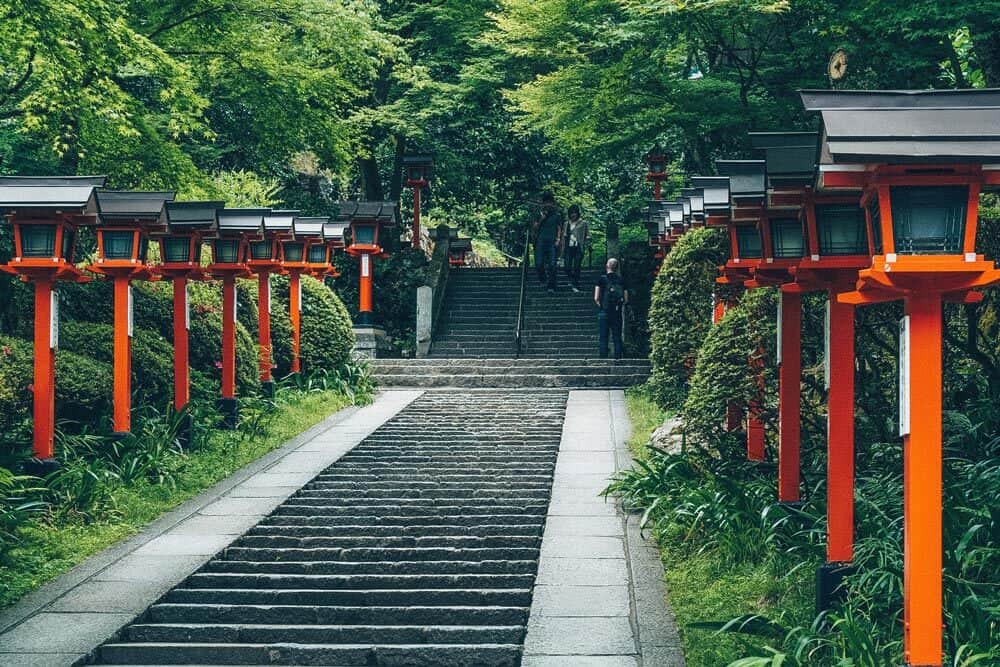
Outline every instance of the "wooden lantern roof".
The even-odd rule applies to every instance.
[[[691,179],[693,188],[703,189],[703,196],[704,208],[706,216],[719,216],[728,217],[730,213],[730,180],[728,176],[718,176],[712,177],[696,176]]]
[[[106,225],[140,225],[145,227],[156,226],[163,226],[167,225],[166,204],[174,199],[175,191],[119,191],[98,189],[96,193],[100,220]]]
[[[324,241],[332,242],[336,244],[343,244],[348,223],[342,220],[334,220],[323,224],[322,229],[322,233]]]
[[[806,111],[820,113],[822,125],[819,165],[862,164],[979,164],[1000,163],[1000,89],[897,91],[833,91],[805,90],[800,93]]]
[[[264,217],[272,211],[267,208],[225,208],[217,211],[218,231],[220,235],[251,234],[260,234],[263,228]]]
[[[272,210],[264,216],[263,224],[265,233],[282,234],[292,234],[294,221],[301,211],[293,210]]]
[[[165,211],[168,228],[171,233],[211,232],[215,230],[217,223],[217,212],[226,205],[221,201],[188,201],[184,202],[168,201],[165,206]]]
[[[395,224],[395,211],[397,206],[396,202],[382,201],[346,201],[341,203],[340,217],[353,221],[376,222],[383,226],[390,227]]]
[[[293,224],[294,234],[297,239],[301,239],[305,238],[312,239],[319,239],[323,237],[323,226],[330,221],[330,217],[296,217]]]
[[[767,186],[774,191],[800,190],[811,185],[815,177],[815,166],[819,135],[815,132],[751,132],[749,135],[753,148],[763,153],[766,166]]]
[[[87,215],[97,214],[98,209],[96,194],[96,188],[103,187],[107,177],[101,176],[46,177],[0,176],[0,208],[13,212],[28,210],[48,210]]]

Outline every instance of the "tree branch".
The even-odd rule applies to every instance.
[[[34,59],[38,49],[32,45],[28,58],[24,74],[9,88],[5,91],[0,99],[0,106],[7,104],[10,98],[18,92],[24,87],[34,71]]]

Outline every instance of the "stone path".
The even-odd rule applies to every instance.
[[[684,667],[678,632],[666,607],[662,568],[655,546],[642,540],[635,517],[628,523],[615,505],[598,497],[615,471],[631,464],[631,459],[625,446],[629,425],[622,391],[575,391],[570,394],[553,485],[524,652],[523,667]]]
[[[228,664],[399,665],[564,667],[683,666],[676,632],[665,606],[662,571],[654,549],[642,540],[634,523],[597,495],[614,471],[630,463],[624,444],[628,426],[622,391],[508,390],[463,390],[387,391],[369,408],[344,411],[162,519],[134,539],[102,553],[0,615],[0,666],[54,666],[89,660],[112,664]]]
[[[181,582],[220,550],[264,517],[308,480],[352,448],[376,428],[422,394],[419,390],[383,392],[370,407],[342,411],[157,520],[134,538],[101,552],[0,614],[0,664],[4,667],[64,667],[82,659],[169,589]]]

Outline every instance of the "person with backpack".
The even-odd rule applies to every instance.
[[[594,301],[599,309],[598,316],[599,338],[599,353],[601,358],[607,358],[609,354],[609,332],[613,342],[615,359],[622,359],[624,355],[622,331],[624,307],[628,302],[628,291],[625,281],[618,273],[619,261],[614,258],[609,258],[606,265],[606,273],[597,280],[594,292]]]

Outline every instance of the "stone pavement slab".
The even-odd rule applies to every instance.
[[[95,555],[0,614],[0,664],[4,667],[59,667],[76,663],[130,622],[169,589],[178,584],[279,505],[287,497],[421,395],[419,390],[382,392],[370,407],[344,409],[194,498],[159,518],[136,536]]]
[[[523,667],[684,667],[678,632],[666,603],[662,568],[655,545],[643,541],[635,517],[626,517],[615,501],[600,496],[615,472],[632,464],[625,445],[630,429],[622,391],[586,390],[570,392],[558,457],[525,642]]]

